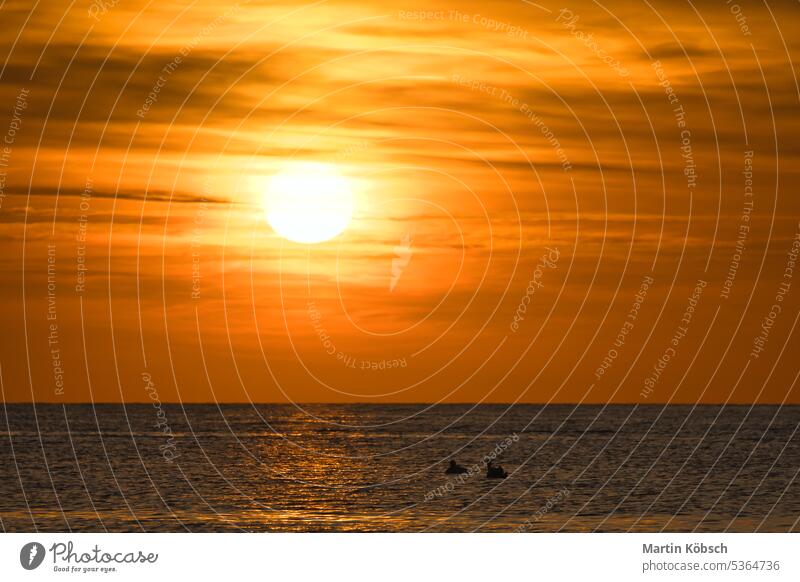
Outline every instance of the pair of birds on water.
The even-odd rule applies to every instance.
[[[509,474],[500,466],[494,466],[493,461],[491,461],[487,464],[486,471],[486,478],[495,479],[505,479]],[[444,474],[465,474],[469,472],[468,469],[458,464],[455,460],[451,460],[449,465]]]

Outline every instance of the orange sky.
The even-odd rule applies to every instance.
[[[3,301],[0,370],[5,401],[145,401],[147,373],[163,401],[783,402],[799,403],[796,327],[800,292],[791,249],[799,232],[797,58],[799,18],[795,2],[633,2],[560,4],[510,1],[492,3],[442,2],[423,7],[401,2],[233,3],[79,2],[66,12],[63,2],[9,2],[0,7],[0,135],[0,291]],[[352,225],[336,240],[309,247],[279,239],[268,226],[259,202],[267,179],[292,160],[318,161],[336,165],[357,190],[358,207]]]

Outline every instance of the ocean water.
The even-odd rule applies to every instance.
[[[0,527],[6,531],[497,531],[798,531],[800,516],[800,407],[689,406],[379,405],[164,405],[160,411],[151,405],[4,405],[0,409]],[[493,454],[510,475],[504,480],[486,480],[482,461]],[[443,474],[451,457],[477,471],[457,478]]]

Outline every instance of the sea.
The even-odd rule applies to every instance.
[[[9,532],[685,532],[784,532],[800,530],[800,406],[568,405],[290,404],[36,405],[4,403],[0,408],[0,529]],[[488,479],[485,468],[490,461],[508,474],[505,479]],[[444,473],[452,459],[468,472],[458,475]]]

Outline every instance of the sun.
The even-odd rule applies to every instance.
[[[334,166],[321,163],[304,162],[291,164],[270,178],[263,195],[263,204],[267,221],[277,234],[290,241],[303,244],[315,244],[330,240],[343,232],[350,223],[353,213],[354,201],[352,189],[348,180],[338,172]]]

